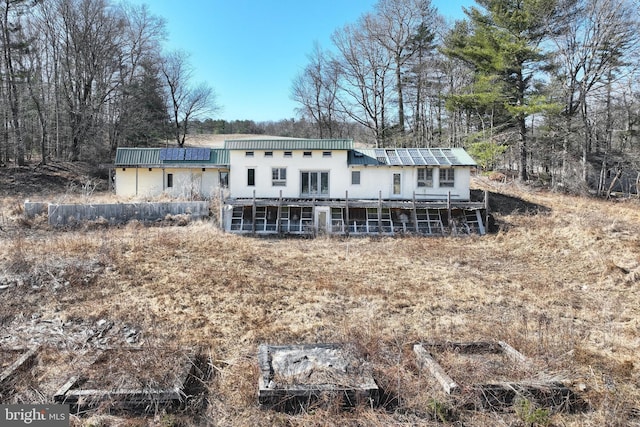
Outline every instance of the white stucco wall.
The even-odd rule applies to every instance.
[[[118,168],[115,170],[115,174],[114,178],[116,194],[122,197],[131,197],[136,195],[137,188],[136,185],[136,168]]]
[[[173,197],[189,198],[193,194],[209,199],[218,193],[220,183],[219,176],[220,170],[215,168],[205,168],[204,172],[201,168],[150,168],[131,168],[116,168],[115,185],[117,195],[123,197],[139,197],[143,198],[160,196],[164,193]],[[168,174],[173,174],[173,187],[167,187]]]
[[[116,169],[115,179],[116,195],[124,197],[152,197],[162,193],[162,170],[158,168],[152,168],[151,171],[147,168],[120,168]]]
[[[303,151],[292,151],[292,157],[284,157],[284,151],[274,149],[272,157],[265,157],[265,151],[255,150],[253,157],[247,157],[244,150],[230,150],[230,174],[229,189],[232,197],[243,198],[253,197],[253,191],[255,190],[256,197],[271,198],[278,198],[282,189],[282,196],[286,198],[295,198],[300,197],[301,189],[301,171],[329,171],[329,195],[322,197],[337,198],[343,198],[345,181],[350,173],[347,166],[347,151],[332,151],[330,157],[323,157],[323,151],[311,151],[311,157],[303,157]],[[286,186],[274,186],[272,182],[272,168],[286,168],[287,172]],[[251,187],[247,185],[247,170],[251,168],[255,169],[255,186]]]
[[[322,151],[312,151],[311,157],[303,157],[303,151],[292,151],[292,157],[284,157],[284,151],[274,150],[272,157],[265,157],[265,151],[254,150],[252,158],[247,156],[244,150],[231,150],[230,155],[231,172],[229,186],[231,197],[248,198],[255,196],[259,198],[278,198],[281,190],[283,198],[294,198],[301,197],[301,171],[329,171],[329,194],[320,197],[327,198],[344,198],[348,190],[349,199],[378,199],[380,191],[383,199],[411,199],[415,190],[416,199],[445,200],[450,191],[452,200],[469,200],[470,168],[455,168],[455,187],[439,187],[439,168],[433,168],[433,187],[417,187],[417,171],[415,167],[405,166],[386,166],[382,167],[364,166],[347,166],[347,151],[332,151],[331,157],[324,157]],[[286,168],[286,186],[274,186],[272,180],[272,168]],[[396,173],[401,175],[401,194],[393,194],[393,177]],[[255,169],[255,186],[247,186],[247,169]],[[360,185],[351,185],[351,173],[354,169],[360,171]]]
[[[441,187],[439,181],[439,168],[433,168],[433,185],[429,187],[417,187],[417,168],[413,167],[390,166],[378,167],[352,166],[349,170],[348,184],[349,198],[360,198],[365,199],[378,198],[380,193],[383,199],[412,199],[414,194],[417,200],[446,200],[450,191],[452,200],[469,200],[470,196],[469,186],[470,182],[470,169],[466,167],[455,168],[455,180],[454,187]],[[394,194],[393,183],[393,174],[400,174],[401,180],[401,194]],[[360,185],[351,185],[351,171],[360,171]]]

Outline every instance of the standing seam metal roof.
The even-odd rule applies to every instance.
[[[353,149],[353,140],[349,139],[267,139],[261,140],[257,139],[249,140],[226,140],[224,146],[226,149],[233,150],[349,150]]]
[[[162,148],[117,148],[115,166],[184,165],[195,164],[230,165],[229,149],[249,150],[348,150],[348,165],[389,166],[478,166],[472,157],[462,148],[406,148],[352,149],[352,140],[238,140],[225,142],[225,147],[229,142],[232,147],[220,149],[210,148],[174,148],[170,149]]]
[[[206,164],[217,165],[229,165],[229,154],[228,150],[224,149],[207,148],[207,149],[197,148],[168,149],[160,148],[118,148],[116,154],[115,165],[120,167],[125,166],[170,165]],[[211,151],[209,155],[206,154],[207,150]]]

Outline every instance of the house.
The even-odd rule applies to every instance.
[[[449,199],[467,202],[470,198],[470,180],[471,168],[476,166],[475,161],[461,148],[392,148],[390,149],[365,149],[351,150],[347,161],[351,173],[361,185],[353,187],[351,196],[357,198],[368,198],[377,191],[386,199],[444,200]]]
[[[201,148],[118,148],[116,153],[115,166],[115,187],[117,195],[125,197],[155,197],[165,194],[172,197],[193,198],[211,198],[220,187],[227,187],[229,168],[228,151],[223,149]]]
[[[116,158],[116,193],[125,196],[166,194],[185,197],[195,194],[206,198],[219,193],[225,186],[221,223],[225,230],[236,233],[279,234],[307,234],[324,233],[347,234],[380,234],[411,233],[435,235],[464,232],[485,233],[483,216],[486,212],[484,204],[470,201],[470,172],[477,164],[462,148],[397,148],[357,149],[349,139],[243,139],[226,141],[223,149],[119,149]]]

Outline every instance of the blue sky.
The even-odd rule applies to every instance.
[[[309,63],[307,58],[316,41],[325,49],[331,48],[330,37],[334,30],[356,21],[362,14],[373,11],[376,0],[136,0],[136,4],[147,4],[152,14],[165,18],[168,37],[164,47],[168,50],[180,49],[190,53],[190,62],[194,69],[194,83],[205,82],[214,88],[221,111],[213,118],[229,120],[275,121],[294,118],[296,105],[290,98],[290,90],[294,77]],[[470,5],[472,0],[434,0],[433,4],[444,17],[454,19],[462,17],[462,5]]]

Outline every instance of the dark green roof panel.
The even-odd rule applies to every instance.
[[[190,164],[199,165],[229,165],[229,154],[227,150],[223,149],[197,148],[118,148],[116,154],[115,165],[120,167],[125,166],[152,166],[186,165]]]
[[[150,148],[118,148],[116,153],[115,164],[117,166],[128,166],[154,164],[160,164],[160,149]]]

